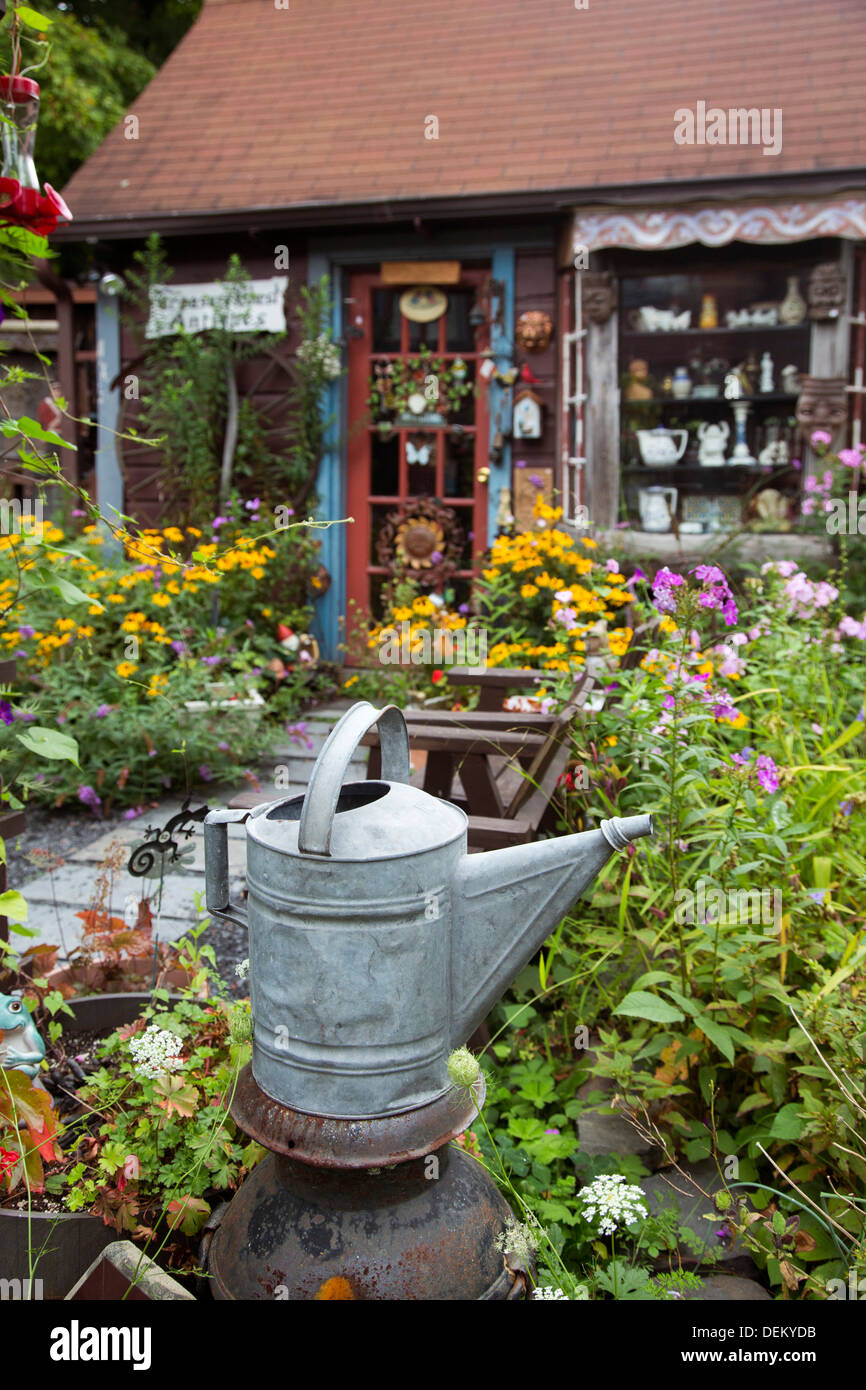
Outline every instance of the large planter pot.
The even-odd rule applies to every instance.
[[[76,966],[60,966],[49,972],[46,978],[50,986],[63,992],[68,988],[74,990],[98,990],[103,982],[112,985],[111,993],[92,997],[113,997],[117,994],[134,994],[138,997],[143,991],[152,988],[173,989],[189,988],[193,978],[192,971],[176,966],[158,969],[155,980],[153,976],[153,954],[149,952],[140,955],[123,957],[119,962],[117,978],[105,979],[105,973],[100,965]],[[206,987],[198,993],[201,998],[207,998]]]
[[[26,1297],[29,1274],[28,1244],[32,1249],[35,1267],[30,1297],[45,1299],[63,1299],[103,1250],[117,1239],[117,1231],[104,1224],[101,1216],[82,1213],[29,1213],[25,1210],[2,1208],[0,1212],[0,1274],[3,1280],[14,1282],[1,1284],[2,1297]],[[68,1001],[75,1017],[66,1026],[71,1034],[86,1030],[109,1030],[135,1021],[152,996],[146,992],[84,996]]]

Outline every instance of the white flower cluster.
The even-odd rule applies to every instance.
[[[530,1225],[521,1223],[514,1216],[509,1216],[506,1220],[506,1229],[496,1237],[495,1246],[504,1254],[510,1254],[528,1264],[532,1261],[538,1248],[538,1240]]]
[[[144,1077],[155,1078],[164,1073],[175,1071],[183,1065],[180,1055],[182,1044],[181,1039],[171,1032],[151,1023],[143,1033],[135,1035],[129,1040],[129,1048],[138,1074]]]
[[[578,1200],[583,1206],[583,1215],[588,1222],[596,1223],[599,1235],[613,1235],[620,1226],[628,1226],[649,1213],[641,1200],[646,1194],[638,1185],[627,1185],[623,1174],[599,1176],[578,1194]]]
[[[537,1301],[548,1300],[563,1300],[568,1301],[568,1296],[562,1289],[551,1287],[538,1287],[533,1290],[532,1299]]]
[[[323,333],[316,338],[302,342],[297,349],[297,357],[300,362],[318,367],[325,380],[334,380],[341,375],[342,369],[340,348]]]
[[[235,975],[241,980],[247,979],[249,975],[249,959],[248,957],[235,966]]]

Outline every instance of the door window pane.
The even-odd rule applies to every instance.
[[[397,496],[399,489],[399,436],[395,433],[386,439],[380,432],[373,430],[370,435],[371,467],[370,471],[371,485],[371,494],[379,496]]]
[[[448,497],[472,497],[474,489],[474,471],[475,437],[474,433],[459,433],[449,432],[445,439],[444,495]]]
[[[399,291],[392,289],[374,289],[372,293],[373,309],[373,350],[381,352],[400,352],[401,315],[399,308]]]

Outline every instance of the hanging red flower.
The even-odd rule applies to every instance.
[[[2,127],[3,164],[0,173],[0,226],[18,225],[40,236],[50,236],[60,220],[72,221],[72,214],[62,197],[47,182],[41,192],[33,156],[39,111],[40,90],[38,83],[25,77],[4,75],[0,79],[0,99],[6,119]]]

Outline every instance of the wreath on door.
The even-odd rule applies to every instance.
[[[433,498],[416,498],[405,502],[387,516],[377,538],[376,546],[379,563],[397,578],[409,577],[439,591],[453,576],[459,567],[464,541],[464,532],[454,511]]]

